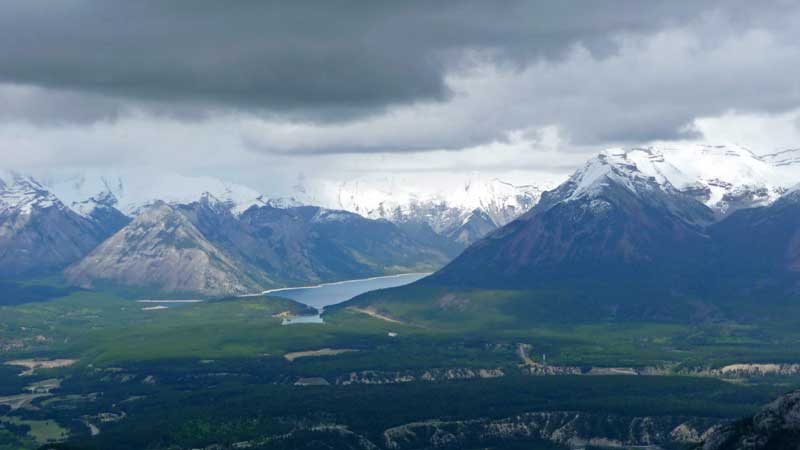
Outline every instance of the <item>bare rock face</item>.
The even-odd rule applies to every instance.
[[[794,391],[779,398],[766,406],[756,416],[729,425],[718,428],[705,437],[705,441],[702,447],[703,450],[795,450],[800,449],[800,391]]]
[[[210,295],[251,292],[259,287],[259,278],[248,275],[248,268],[243,266],[209,241],[179,208],[163,203],[157,203],[144,211],[130,224],[103,243],[77,264],[66,270],[67,277],[74,283],[87,287],[100,283],[156,289],[165,292],[192,292]]]
[[[215,296],[258,292],[271,287],[314,284],[344,279],[363,278],[389,273],[433,270],[445,262],[446,256],[410,238],[396,226],[388,222],[367,219],[352,213],[305,206],[295,207],[254,206],[239,215],[234,215],[229,204],[206,194],[199,201],[188,204],[170,204],[158,202],[142,210],[134,220],[65,272],[69,280],[81,286],[120,285],[161,293]]]
[[[385,220],[371,220],[353,213],[310,206],[278,208],[267,206],[249,208],[238,218],[248,233],[256,239],[255,245],[242,248],[242,253],[273,276],[289,284],[322,282],[382,275],[388,272],[422,272],[435,270],[449,260],[445,254],[424,243],[415,240],[397,226]]]
[[[497,228],[498,226],[487,213],[480,209],[476,209],[464,218],[461,223],[446,232],[445,236],[451,240],[465,247],[478,240]]]
[[[498,378],[506,375],[503,369],[499,368],[434,368],[419,372],[410,371],[398,372],[376,371],[372,370],[356,372],[352,372],[340,377],[336,381],[336,385],[371,384],[395,384],[419,381],[432,382],[475,379]]]
[[[511,440],[546,440],[574,449],[590,446],[614,448],[628,448],[632,446],[649,446],[654,448],[698,443],[700,435],[713,426],[713,420],[685,417],[631,417],[564,411],[534,412],[496,420],[482,419],[459,421],[439,421],[435,420],[408,424],[386,430],[383,434],[383,445],[389,449],[436,448],[440,447],[457,448],[461,446]]]

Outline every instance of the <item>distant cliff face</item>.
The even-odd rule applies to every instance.
[[[494,442],[544,440],[575,449],[593,446],[608,448],[627,448],[631,446],[649,446],[655,448],[698,443],[706,431],[714,426],[714,420],[686,417],[631,417],[563,411],[536,412],[495,420],[483,419],[460,421],[440,421],[436,420],[407,424],[386,430],[383,434],[383,447],[395,450],[426,448],[461,448],[465,445],[483,445]]]
[[[100,245],[79,262],[71,266],[66,273],[69,281],[84,287],[103,285],[127,286],[165,293],[189,293],[212,296],[258,292],[269,287],[315,283],[380,275],[389,273],[433,270],[446,261],[445,255],[414,240],[390,222],[367,219],[352,213],[307,206],[280,208],[269,206],[252,207],[237,217],[232,213],[229,204],[207,195],[197,202],[177,205],[160,202],[143,209],[133,221]]]
[[[576,450],[590,448],[617,449],[641,448],[651,450],[686,448],[697,445],[716,424],[714,419],[672,416],[662,417],[648,417],[620,416],[569,411],[528,412],[508,418],[461,420],[432,420],[405,424],[387,429],[375,436],[358,434],[352,431],[346,425],[326,423],[322,424],[296,423],[291,432],[258,440],[241,442],[241,448],[272,448],[265,445],[278,441],[288,445],[279,448],[310,448],[307,442],[315,442],[315,448],[362,450],[408,450],[433,449],[452,450],[474,448],[504,448],[505,443],[527,444],[532,448],[539,448],[543,442],[549,442],[563,448]]]
[[[800,390],[785,395],[764,407],[759,413],[752,417],[738,422],[717,428],[705,438],[702,450],[795,450],[800,449]]]
[[[263,281],[253,275],[254,269],[241,263],[210,241],[183,210],[161,202],[145,210],[130,224],[104,242],[78,263],[70,267],[66,273],[69,280],[84,287],[90,287],[98,283],[107,283],[125,286],[155,289],[166,292],[194,292],[209,295],[252,292],[256,291]]]

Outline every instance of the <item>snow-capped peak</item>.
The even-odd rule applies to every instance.
[[[634,193],[641,194],[643,190],[651,190],[654,184],[666,190],[674,189],[669,178],[675,178],[681,172],[665,160],[663,154],[654,148],[637,148],[632,150],[618,149],[611,149],[603,151],[596,157],[591,159],[571,176],[566,184],[567,189],[562,196],[565,202],[598,195],[607,186],[611,184],[622,186]]]
[[[62,207],[61,203],[56,197],[33,178],[13,171],[0,171],[0,213],[16,212],[22,214],[30,214],[37,208],[41,209],[55,206]]]
[[[332,210],[324,208],[320,208],[316,213],[312,219],[312,222],[322,223],[323,222],[343,222],[351,219],[356,216],[352,213],[346,211],[338,210]]]
[[[591,194],[611,180],[634,191],[654,184],[666,190],[675,189],[692,196],[722,216],[740,208],[758,206],[771,203],[800,178],[800,165],[794,163],[800,161],[800,151],[789,151],[760,157],[747,148],[733,145],[706,145],[695,144],[689,145],[606,150],[591,160],[569,179],[575,187],[568,198],[572,199]],[[650,184],[640,182],[649,180]]]
[[[276,198],[262,199],[264,204],[271,207],[278,209],[286,209],[304,206],[303,202],[299,201],[293,197],[280,197]]]
[[[496,226],[502,226],[514,219],[534,206],[543,192],[552,186],[548,184],[538,185],[517,185],[495,178],[483,178],[474,174],[452,189],[424,190],[419,188],[412,183],[392,178],[372,179],[364,179],[342,183],[331,189],[336,191],[334,208],[354,212],[373,219],[384,219],[394,222],[425,222],[437,233],[446,234],[465,223],[474,211],[479,210],[485,213]]]
[[[85,217],[91,217],[96,210],[101,209],[115,208],[118,202],[118,200],[112,192],[108,191],[104,191],[85,200],[73,202],[70,206],[72,210]]]

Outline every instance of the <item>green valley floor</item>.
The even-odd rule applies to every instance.
[[[83,449],[299,448],[408,449],[439,448],[570,448],[650,446],[654,448],[692,448],[711,427],[751,414],[769,400],[800,385],[800,332],[790,321],[765,323],[706,322],[691,324],[613,321],[560,324],[545,320],[521,319],[512,307],[514,292],[483,292],[450,298],[437,306],[438,314],[414,315],[414,302],[376,307],[351,303],[327,311],[321,324],[282,325],[284,318],[310,313],[307,307],[292,300],[263,296],[171,304],[165,309],[107,292],[71,291],[52,286],[22,302],[4,301],[0,309],[0,449],[37,448],[41,446]]]

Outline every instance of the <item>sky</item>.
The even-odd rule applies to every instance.
[[[374,177],[394,177],[434,190],[478,173],[522,184],[558,181],[602,148],[685,141],[741,144],[760,154],[800,146],[800,3],[795,1],[610,0],[596,1],[443,1],[240,1],[2,0],[0,19],[0,151],[3,167],[51,176],[79,171],[127,170],[144,174],[176,172],[186,176],[209,176],[234,181],[274,196],[290,194],[299,185]]]

